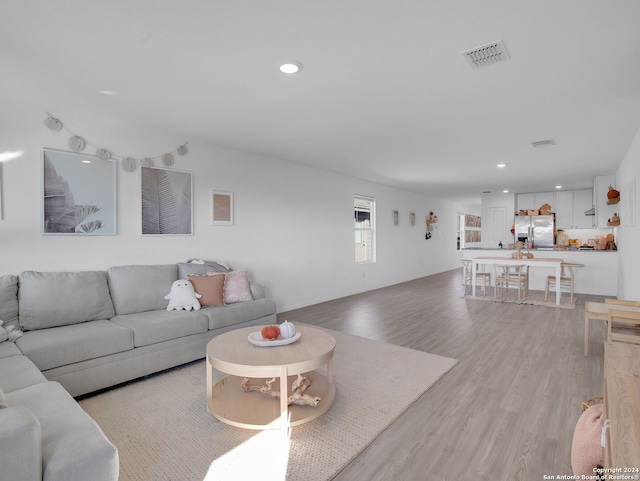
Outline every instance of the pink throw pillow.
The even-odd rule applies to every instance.
[[[583,412],[577,422],[572,443],[571,459],[571,463],[574,475],[581,476],[593,476],[596,465],[602,465],[603,459],[603,449],[601,443],[601,435],[603,427],[603,404],[594,404]]]
[[[250,284],[247,277],[247,273],[244,271],[232,271],[232,272],[225,274],[224,289],[224,303],[229,304],[249,301],[253,300],[250,289]]]

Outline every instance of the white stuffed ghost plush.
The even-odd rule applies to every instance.
[[[198,299],[202,297],[200,294],[196,293],[190,281],[186,280],[178,280],[173,282],[170,293],[163,298],[170,300],[167,309],[168,311],[173,310],[179,310],[183,309],[187,311],[194,310],[199,310],[201,306]]]

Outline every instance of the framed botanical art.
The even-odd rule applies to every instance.
[[[142,236],[163,235],[193,235],[192,173],[188,172],[154,167],[140,167],[141,217]]]
[[[45,148],[42,152],[41,226],[43,235],[74,235],[78,236],[117,235],[116,172],[116,162],[109,160],[101,160],[94,156],[90,155]]]
[[[411,226],[415,226],[416,215],[415,212],[410,212],[409,216],[410,224]]]
[[[399,211],[397,210],[393,210],[392,213],[392,221],[394,226],[397,226],[399,223]]]
[[[211,190],[211,225],[233,225],[234,221],[233,196],[233,193],[230,192]]]

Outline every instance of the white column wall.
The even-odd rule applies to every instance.
[[[616,184],[621,193],[620,210],[621,223],[619,227],[614,228],[619,255],[619,273],[617,291],[617,298],[640,300],[640,254],[638,248],[640,244],[640,130],[636,136],[616,174]],[[629,225],[629,212],[625,210],[627,204],[624,196],[629,194],[626,190],[626,186],[635,179],[636,196],[635,201],[635,225]]]

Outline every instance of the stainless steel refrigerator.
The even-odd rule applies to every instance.
[[[515,216],[515,241],[533,242],[533,248],[554,248],[555,215],[539,215],[537,216]]]

